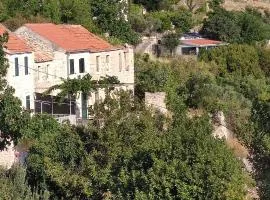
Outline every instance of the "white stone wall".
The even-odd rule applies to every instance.
[[[132,48],[127,48],[125,49],[115,50],[104,52],[90,53],[88,52],[67,54],[67,60],[74,59],[75,74],[68,76],[71,78],[75,78],[79,76],[83,76],[88,73],[96,80],[103,76],[104,78],[106,75],[113,76],[117,76],[121,83],[134,84],[134,56]],[[79,73],[79,61],[80,57],[85,59],[85,73]],[[99,57],[99,69],[98,71],[97,64],[97,57]],[[67,67],[69,73],[69,63]],[[121,56],[121,62],[119,61]],[[109,62],[107,64],[107,58]]]
[[[120,82],[122,83],[131,84],[129,83],[134,84],[134,60],[133,49],[130,48],[124,49],[106,52],[94,53],[90,54],[90,58],[91,62],[90,64],[91,68],[91,72],[93,73],[93,78],[98,79],[99,77],[108,75],[111,76],[117,76]],[[96,66],[96,57],[100,55],[100,68],[99,72],[97,71]],[[109,63],[107,66],[106,60],[106,56],[108,55],[109,57]]]
[[[88,73],[96,80],[100,79],[101,76],[105,77],[106,75],[113,76],[117,76],[120,82],[124,84],[123,89],[130,90],[134,90],[134,56],[132,48],[125,48],[127,49],[114,50],[112,51],[93,53],[86,52],[82,53],[77,53],[67,54],[67,62],[68,60],[67,69],[68,77],[72,78],[76,78],[79,76],[83,76]],[[90,94],[88,98],[88,106],[94,105],[96,99],[101,100],[105,98],[105,94],[104,90],[99,90],[98,94],[94,93]],[[85,63],[85,73],[79,73],[79,59],[84,57]],[[82,117],[81,110],[81,95],[78,95],[77,104],[77,117]],[[74,58],[74,65],[75,73],[71,75],[69,73],[69,60]],[[99,56],[99,69],[98,71],[97,64],[97,56]],[[107,64],[107,56],[109,56],[109,61]],[[62,71],[65,72],[65,69]],[[98,97],[95,96],[98,95]]]
[[[66,54],[60,51],[56,51],[57,52],[54,52],[54,61],[36,63],[35,62],[34,67],[36,70],[34,75],[35,87],[35,91],[39,93],[46,91],[49,87],[53,86],[62,82],[61,78],[67,79],[67,58]]]
[[[0,166],[2,166],[8,169],[12,166],[15,161],[16,163],[17,158],[16,157],[16,151],[15,151],[13,143],[9,146],[8,146],[6,150],[2,151],[0,151]]]
[[[32,53],[29,53],[25,54],[20,54],[8,55],[6,56],[9,62],[9,67],[7,71],[7,75],[6,77],[8,84],[8,85],[12,86],[15,90],[15,96],[16,96],[21,100],[23,108],[24,107],[26,106],[26,96],[30,94],[30,108],[34,110],[34,87],[35,89],[34,80],[34,73],[36,73],[32,70],[34,67],[34,60],[33,55]],[[18,58],[19,66],[19,76],[15,76],[15,58]],[[28,64],[29,68],[28,69],[28,75],[25,75],[24,58],[24,57],[28,57]]]
[[[148,106],[160,111],[161,113],[166,114],[168,113],[168,111],[166,107],[166,93],[164,92],[160,92],[152,93],[146,92],[145,95],[145,104]]]

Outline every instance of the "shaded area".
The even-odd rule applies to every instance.
[[[59,115],[66,114],[75,115],[76,107],[76,101],[74,97],[69,99],[68,98],[64,98],[64,99],[60,101],[59,98],[56,97],[51,95],[45,95],[38,93],[36,93],[35,96],[36,96],[35,101],[35,113],[40,113],[57,114],[61,114]]]

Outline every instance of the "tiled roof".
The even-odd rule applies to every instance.
[[[40,24],[26,24],[25,26],[41,36],[55,44],[61,48],[68,52],[80,52],[87,51],[91,52],[104,51],[109,50],[115,48],[104,40],[91,33],[86,29],[80,25],[58,25],[51,23],[42,23]]]
[[[213,40],[201,38],[202,39],[193,39],[181,40],[181,44],[193,46],[205,46],[218,45],[223,43],[220,41]]]
[[[50,54],[45,52],[38,51],[36,52],[35,50],[34,54],[34,58],[36,63],[46,62],[54,60],[53,59],[53,55]]]
[[[12,54],[21,53],[27,53],[32,52],[31,48],[27,46],[27,45],[24,40],[23,40],[11,32],[4,26],[1,23],[0,26],[0,35],[2,35],[6,32],[8,32],[9,36],[8,42],[5,45],[6,50],[7,48],[8,53]]]

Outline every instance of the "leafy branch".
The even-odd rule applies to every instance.
[[[54,85],[44,92],[44,95],[48,95],[52,93],[52,91],[59,90],[61,91],[57,94],[57,97],[63,98],[69,96],[74,96],[78,94],[80,92],[88,94],[88,93],[97,91],[98,89],[103,88],[107,88],[111,90],[114,89],[115,84],[120,84],[120,82],[116,76],[108,76],[102,77],[98,80],[92,80],[92,77],[89,73],[81,78],[71,79],[70,78],[66,79],[62,79],[62,83],[60,84]]]

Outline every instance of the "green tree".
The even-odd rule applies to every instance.
[[[240,22],[241,24],[241,39],[243,43],[246,43],[251,44],[258,41],[262,41],[268,39],[269,39],[270,29],[270,28],[269,24],[265,24],[262,19],[262,18],[257,16],[253,14],[250,14],[246,12],[243,14],[242,14]]]
[[[172,14],[171,21],[172,19],[172,24],[174,25],[176,29],[182,33],[189,32],[192,27],[193,23],[192,14],[189,12],[183,9],[181,10],[179,10]]]
[[[259,58],[258,51],[253,46],[245,45],[241,45],[235,44],[233,45],[228,45],[217,48],[210,51],[206,51],[200,54],[200,59],[204,61],[209,62],[214,61],[220,68],[220,72],[221,74],[228,73],[236,73],[240,75],[247,75],[251,74],[256,75],[260,75],[261,71],[259,65]]]
[[[208,18],[204,20],[204,23],[202,28],[201,33],[210,38],[224,41],[232,43],[246,43],[250,44],[264,40],[269,39],[269,35],[270,25],[265,23],[263,18],[254,12],[247,11],[243,12],[226,11],[225,9],[219,7],[213,10],[215,11],[208,13]]]
[[[151,18],[157,19],[161,22],[160,27],[158,27],[157,31],[159,32],[163,32],[169,30],[173,29],[172,28],[172,19],[171,21],[172,16],[172,12],[168,11],[162,12],[164,11],[154,11],[156,12],[151,12],[150,15]]]
[[[164,35],[161,42],[162,42],[162,46],[163,45],[170,51],[171,57],[173,54],[173,52],[175,49],[180,43],[179,35],[174,33],[169,33],[171,34]]]
[[[43,13],[44,16],[51,19],[52,21],[52,22],[56,23],[60,23],[61,21],[61,8],[60,1],[56,0],[46,0],[48,1],[44,2],[44,6]]]
[[[166,64],[152,61],[146,62],[139,56],[137,56],[136,59],[136,68],[137,68],[135,76],[135,83],[136,81],[135,92],[136,96],[143,100],[145,93],[146,92],[161,92],[165,90],[166,85],[168,81],[171,77],[171,74],[170,67]]]
[[[11,168],[11,169],[8,170],[0,168],[0,195],[2,200],[18,199],[19,200],[37,200],[41,198],[45,200],[49,200],[48,195],[49,195],[46,190],[44,194],[40,195],[36,192],[32,193],[31,188],[27,185],[26,178],[26,171],[22,166],[16,165]]]
[[[94,123],[85,128],[72,128],[68,125],[62,126],[58,125],[59,129],[52,134],[46,131],[49,127],[43,129],[44,135],[31,147],[27,161],[29,177],[35,178],[33,182],[39,188],[43,183],[52,194],[52,199],[61,197],[68,198],[101,199],[107,197],[119,199],[136,199],[140,198],[157,199],[177,198],[184,199],[204,199],[210,196],[216,199],[242,199],[245,194],[244,187],[244,178],[242,170],[238,162],[221,141],[215,140],[211,135],[211,128],[208,118],[198,119],[192,122],[185,117],[173,119],[174,125],[170,126],[166,117],[150,112],[132,101],[129,94],[122,93],[115,99],[108,95],[99,109],[99,113],[105,118],[102,127]],[[162,124],[171,127],[167,130],[163,128]]]
[[[224,2],[224,0],[210,0],[209,3],[209,7],[213,9],[215,9],[220,8],[220,7]]]
[[[139,41],[139,35],[135,32],[132,29],[130,24],[126,21],[125,16],[127,16],[126,6],[125,1],[115,0],[98,0],[94,1],[91,1],[91,11],[95,20],[95,24],[104,32],[108,32],[110,35],[118,38],[124,42],[127,43],[133,44],[137,44]]]
[[[203,26],[201,30],[201,34],[213,39],[220,40],[232,43],[237,42],[240,40],[241,28],[238,24],[239,19],[237,18],[240,16],[236,16],[233,12],[227,11],[222,8],[218,8],[208,14],[208,18],[204,20]]]
[[[267,76],[270,76],[270,50],[268,49],[260,49],[259,52],[259,61],[261,69],[264,71]]]
[[[57,90],[60,92],[56,95],[61,98],[65,98],[67,96],[76,96],[80,93],[83,93],[88,94],[96,91],[103,88],[108,89],[110,90],[115,88],[114,87],[115,85],[120,84],[120,82],[116,76],[110,76],[102,77],[98,80],[93,80],[91,75],[87,74],[81,78],[73,79],[67,78],[69,79],[64,79],[63,78],[62,83],[55,85],[51,87],[46,91],[43,93],[47,94],[51,94],[50,93],[55,90]]]
[[[163,10],[167,10],[171,7],[172,3],[172,1],[170,0],[134,0],[134,3],[138,4],[142,4],[146,9],[150,11]]]
[[[4,2],[0,2],[0,14],[1,12],[0,17],[0,22],[4,21],[7,17],[7,10],[4,4],[2,3]]]

